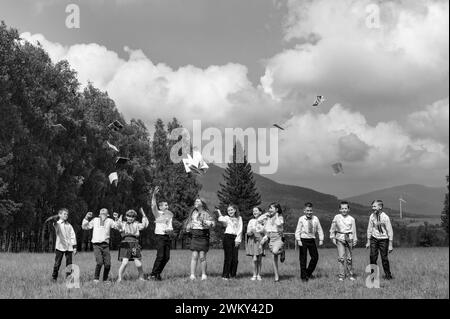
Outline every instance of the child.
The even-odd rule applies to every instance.
[[[224,264],[223,268],[222,279],[227,280],[231,278],[235,278],[237,272],[238,262],[239,246],[242,240],[242,236],[243,224],[242,218],[239,213],[236,205],[230,204],[227,209],[228,216],[223,216],[220,211],[221,210],[216,209],[219,215],[218,221],[224,224],[226,228],[223,239],[224,259]]]
[[[44,223],[52,222],[54,228],[56,233],[55,255],[55,260],[52,277],[53,281],[56,282],[58,277],[59,271],[62,261],[63,256],[65,256],[66,264],[66,268],[72,264],[72,258],[77,252],[77,245],[76,236],[73,228],[68,222],[69,211],[65,207],[59,210],[57,215],[48,218]],[[68,276],[72,273],[68,271],[66,274]]]
[[[264,221],[265,225],[264,229],[266,234],[261,243],[263,246],[269,240],[269,248],[273,255],[274,278],[275,282],[279,282],[278,256],[284,254],[283,227],[284,223],[284,219],[282,215],[282,209],[280,204],[276,203],[269,204],[269,209],[268,213],[263,215],[259,217],[259,221]]]
[[[380,251],[383,269],[385,274],[385,279],[389,280],[393,279],[390,269],[388,254],[393,251],[393,229],[389,217],[383,210],[383,202],[380,200],[376,200],[372,202],[372,207],[373,213],[370,215],[367,232],[367,239],[366,248],[370,248],[370,262],[373,266],[377,264],[378,255],[378,251]]]
[[[299,254],[301,273],[301,280],[305,282],[314,278],[313,273],[318,262],[319,257],[314,234],[319,233],[319,246],[323,246],[324,234],[319,219],[315,216],[313,216],[313,204],[308,201],[305,205],[304,211],[305,215],[299,218],[295,234],[295,237],[299,246]],[[307,258],[308,250],[311,258],[307,268]]]
[[[122,215],[116,222],[115,228],[121,232],[122,240],[120,246],[118,259],[121,261],[121,265],[119,269],[118,278],[117,282],[121,282],[123,277],[124,272],[129,261],[134,261],[139,273],[139,280],[145,281],[141,258],[141,249],[139,243],[140,230],[141,231],[148,227],[149,223],[144,211],[141,207],[140,211],[142,215],[142,222],[140,223],[136,221],[137,213],[133,210],[126,211],[126,222],[122,222]]]
[[[171,235],[173,231],[172,219],[173,221],[173,213],[168,210],[169,207],[167,201],[161,201],[157,205],[156,196],[159,191],[159,187],[156,187],[152,194],[152,212],[155,218],[155,235],[157,251],[157,255],[154,264],[150,278],[154,280],[161,281],[161,274],[163,270],[170,258],[171,240],[170,234]]]
[[[353,272],[352,261],[352,250],[355,245],[356,247],[357,237],[355,219],[349,215],[350,208],[349,207],[349,202],[343,201],[340,204],[340,213],[335,216],[332,222],[330,230],[330,238],[337,247],[338,252],[339,272],[339,280],[342,281],[346,278],[346,270],[349,275],[349,279],[353,281],[355,280]]]
[[[202,273],[201,280],[207,280],[207,266],[206,255],[209,250],[210,234],[210,228],[215,227],[215,222],[209,212],[205,202],[198,198],[197,198],[194,204],[194,208],[193,208],[185,222],[185,227],[186,231],[191,233],[192,237],[191,236],[190,250],[192,251],[191,266],[191,272],[190,279],[195,281],[196,277],[195,274],[199,257],[200,257],[201,269]]]
[[[109,218],[108,210],[106,208],[102,208],[99,213],[99,217],[92,219],[93,216],[93,212],[88,212],[82,222],[82,230],[88,230],[93,229],[92,237],[92,241],[96,263],[94,278],[94,283],[98,283],[100,278],[100,274],[102,267],[104,267],[103,276],[103,282],[107,281],[111,266],[111,258],[109,246],[110,240],[110,230],[115,227],[115,223],[113,219]],[[114,213],[113,217],[117,220],[118,214]]]
[[[251,279],[253,281],[258,280],[258,281],[262,280],[261,275],[262,258],[264,255],[264,249],[261,240],[264,235],[264,222],[259,222],[258,219],[263,213],[261,207],[253,207],[253,214],[254,218],[249,221],[247,228],[247,235],[246,248],[247,256],[251,256],[253,259],[253,275]]]

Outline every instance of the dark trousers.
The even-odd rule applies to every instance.
[[[371,237],[370,240],[370,264],[377,265],[378,254],[380,253],[382,262],[382,266],[385,274],[388,278],[391,276],[389,260],[388,261],[388,256],[389,240],[387,239],[376,239],[375,237]]]
[[[104,242],[102,243],[95,243],[93,244],[95,260],[96,260],[96,264],[94,278],[95,280],[99,280],[102,267],[104,265],[103,280],[104,281],[108,280],[108,276],[111,268],[111,258],[109,246],[109,243]]]
[[[319,256],[316,244],[315,239],[301,239],[303,245],[299,247],[299,254],[301,273],[301,279],[306,279],[311,276],[315,269],[318,262]],[[311,258],[308,267],[307,264],[307,257],[308,251]]]
[[[55,262],[54,264],[52,277],[55,281],[58,277],[59,271],[62,261],[63,256],[65,256],[66,263],[66,267],[72,264],[72,258],[73,252],[67,251],[62,252],[64,251],[55,250]],[[71,272],[67,272],[66,274],[67,276],[71,274]]]
[[[235,240],[237,235],[224,234],[223,241],[224,257],[224,261],[223,272],[222,277],[225,278],[236,277],[237,270],[238,264],[238,259],[239,247],[236,247]]]
[[[156,244],[157,254],[152,271],[151,275],[154,276],[160,275],[170,258],[171,240],[169,236],[167,235],[156,235]]]

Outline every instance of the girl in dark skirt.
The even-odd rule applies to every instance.
[[[199,257],[200,259],[202,275],[201,279],[206,281],[207,277],[206,271],[207,269],[206,255],[209,249],[210,235],[210,228],[214,227],[215,223],[213,218],[209,212],[205,202],[200,199],[196,199],[194,206],[185,223],[185,230],[190,233],[192,237],[191,236],[190,250],[192,251],[191,266],[191,272],[190,279],[195,281],[196,277],[195,274]]]
[[[139,242],[140,231],[148,227],[149,222],[142,208],[140,210],[142,217],[142,222],[140,223],[136,221],[137,215],[136,211],[130,210],[126,212],[126,222],[122,222],[122,215],[116,223],[115,228],[121,232],[122,240],[120,245],[118,258],[121,263],[119,270],[117,282],[121,282],[126,268],[129,261],[134,261],[139,273],[139,280],[145,280],[141,259],[141,249]]]

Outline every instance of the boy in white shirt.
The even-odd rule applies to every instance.
[[[56,233],[55,256],[55,260],[52,277],[53,281],[56,282],[58,277],[59,271],[62,261],[63,256],[65,256],[66,263],[66,267],[72,265],[72,258],[77,252],[77,246],[76,235],[72,226],[68,222],[69,211],[65,208],[63,208],[58,211],[58,215],[52,216],[47,219],[44,223],[52,222],[54,228]],[[66,275],[69,276],[71,272],[67,272]]]
[[[388,256],[393,250],[393,229],[389,217],[383,210],[383,202],[380,200],[376,200],[372,202],[372,207],[373,213],[370,215],[367,232],[367,239],[366,248],[370,248],[370,263],[373,265],[377,265],[378,253],[379,251],[381,256],[383,269],[385,273],[385,279],[389,280],[393,279],[391,274]]]
[[[111,267],[110,242],[110,230],[115,227],[115,223],[113,219],[109,218],[108,210],[106,208],[102,208],[98,217],[92,219],[93,215],[93,212],[88,212],[82,222],[82,230],[89,230],[93,229],[92,238],[91,242],[93,243],[94,254],[96,262],[94,277],[94,283],[98,283],[99,281],[101,269],[104,267],[103,276],[103,281],[106,282],[108,278]],[[118,218],[118,214],[114,213],[113,215],[116,220]]]
[[[301,273],[301,280],[305,282],[314,278],[313,273],[318,262],[319,256],[316,244],[316,239],[315,234],[318,233],[319,237],[319,246],[323,246],[324,234],[319,219],[315,216],[313,216],[313,204],[308,201],[305,205],[304,211],[305,215],[299,218],[295,234],[295,237],[299,246],[299,254]],[[311,258],[308,267],[307,264],[307,258],[308,250]]]
[[[352,250],[357,242],[357,236],[355,219],[349,215],[350,210],[348,202],[342,201],[340,204],[340,213],[335,216],[332,222],[330,230],[330,238],[336,246],[338,251],[339,273],[339,280],[342,281],[345,279],[347,270],[350,280],[355,280],[353,273],[352,260]]]
[[[155,218],[155,236],[156,240],[157,254],[150,278],[154,280],[161,281],[161,274],[164,268],[170,259],[171,239],[170,235],[173,233],[173,227],[172,223],[173,219],[173,213],[169,209],[168,203],[165,201],[161,201],[157,204],[156,197],[159,191],[159,187],[156,187],[152,194],[152,201],[151,205],[153,214]]]

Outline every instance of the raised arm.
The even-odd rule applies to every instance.
[[[148,227],[149,225],[149,221],[142,207],[140,209],[140,213],[143,215],[141,223],[138,223],[138,229],[141,230],[142,230]]]
[[[89,230],[93,228],[93,220],[91,220],[93,215],[93,213],[92,212],[88,212],[82,222],[82,229],[85,230]]]
[[[156,199],[156,193],[157,195],[159,191],[159,187],[157,186],[152,193],[151,208],[154,216],[156,220],[159,216],[159,212]]]

